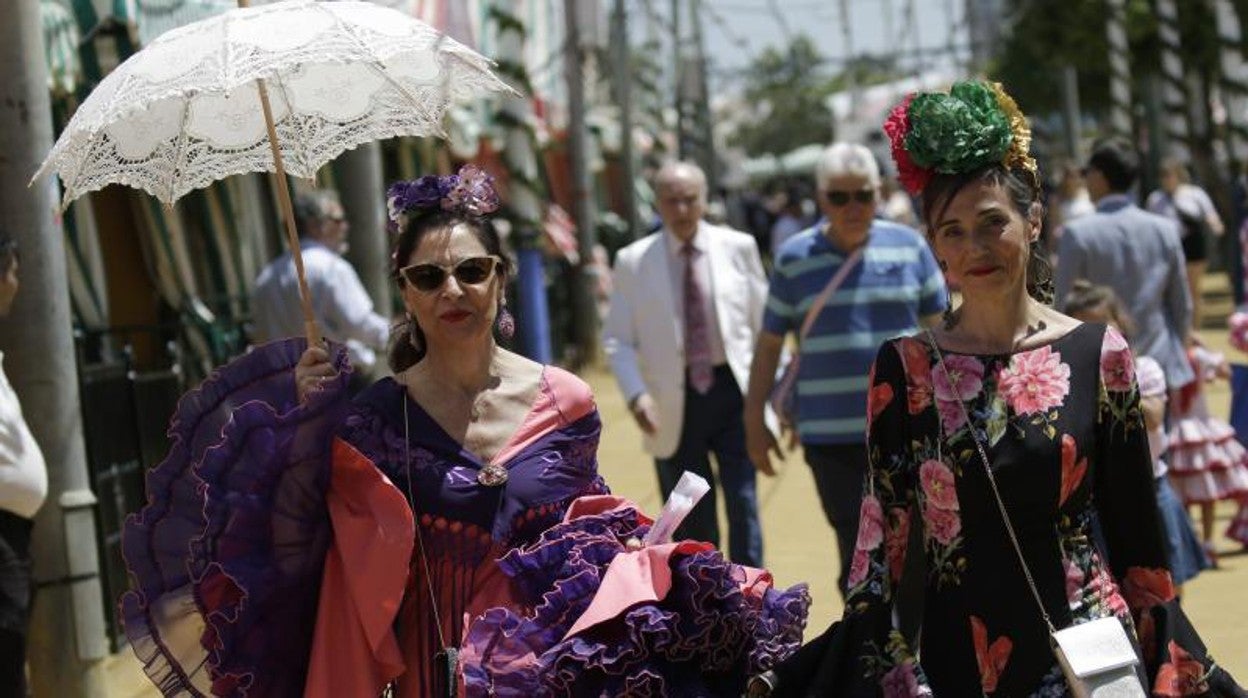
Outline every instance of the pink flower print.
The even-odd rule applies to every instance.
[[[884,534],[884,520],[882,507],[878,499],[872,495],[865,495],[861,505],[858,535],[856,545],[856,550],[870,551],[875,550],[883,542]]]
[[[927,505],[949,511],[958,511],[959,505],[956,490],[954,474],[945,464],[937,460],[929,459],[922,463],[920,470],[920,478]]]
[[[1024,415],[1042,412],[1061,405],[1069,390],[1070,367],[1061,361],[1060,353],[1052,351],[1051,347],[1043,346],[1034,350],[1015,354],[1007,367],[1001,370],[998,377],[999,390],[1015,414]]]
[[[906,509],[896,508],[890,511],[891,524],[886,531],[885,544],[887,560],[891,579],[895,581],[900,579],[904,562],[910,527],[910,517]]]
[[[971,399],[981,391],[984,368],[981,362],[974,357],[954,354],[945,357],[943,366],[937,367],[932,381],[936,399],[940,401],[963,401]]]
[[[962,406],[956,402],[937,400],[937,408],[943,429],[946,434],[952,434],[961,428],[966,422],[966,415]]]
[[[1129,609],[1119,590],[1118,586],[1107,570],[1098,561],[1094,562],[1095,568],[1087,587],[1094,593],[1096,599],[1110,609],[1115,616],[1122,618],[1129,617]]]
[[[931,506],[923,506],[923,517],[926,527],[928,536],[943,545],[950,545],[960,532],[961,528],[960,515],[956,510],[946,510]]]
[[[1120,351],[1128,349],[1128,343],[1118,330],[1111,326],[1107,326],[1103,338],[1102,353],[1106,353]]]
[[[961,402],[971,399],[981,391],[983,384],[984,366],[976,358],[962,355],[947,355],[942,366],[936,366],[932,382],[938,410],[944,430],[948,433],[953,433],[963,426],[967,420]]]
[[[921,695],[918,683],[911,666],[904,663],[895,666],[881,678],[881,689],[885,698],[914,698]]]
[[[1103,342],[1100,361],[1101,377],[1107,390],[1117,392],[1129,391],[1132,387],[1135,376],[1135,369],[1134,360],[1126,342],[1119,333],[1112,328],[1107,328]]]
[[[1065,572],[1065,586],[1067,598],[1070,605],[1073,608],[1077,607],[1082,601],[1082,590],[1084,578],[1084,574],[1081,568],[1071,559],[1064,559],[1063,564]]]
[[[849,576],[847,579],[847,586],[852,589],[857,586],[866,579],[869,568],[869,556],[867,552],[861,548],[856,548],[852,558]]]

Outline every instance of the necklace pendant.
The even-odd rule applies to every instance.
[[[500,486],[506,483],[508,479],[508,470],[499,464],[487,464],[478,472],[477,481],[482,485],[488,487],[495,487]]]

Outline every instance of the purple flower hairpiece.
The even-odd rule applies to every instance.
[[[424,210],[436,209],[476,216],[486,215],[495,212],[499,207],[499,198],[493,186],[493,177],[475,165],[462,166],[457,174],[444,176],[426,175],[415,180],[398,182],[392,185],[387,192],[387,210],[392,230],[396,230],[404,221],[408,213]]]

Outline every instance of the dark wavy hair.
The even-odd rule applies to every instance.
[[[407,282],[397,272],[408,264],[412,255],[424,238],[431,232],[450,229],[458,225],[463,225],[475,236],[488,253],[502,260],[498,270],[504,285],[513,273],[509,257],[504,254],[500,235],[488,217],[476,216],[460,211],[450,211],[434,208],[417,211],[409,211],[404,225],[400,228],[393,252],[391,273],[401,291]],[[404,316],[403,320],[392,327],[388,351],[388,365],[395,374],[405,370],[424,358],[427,348],[424,334],[414,319]]]
[[[924,221],[931,239],[937,222],[943,216],[955,197],[964,189],[972,184],[983,183],[1001,186],[1006,192],[1014,207],[1024,219],[1030,221],[1034,213],[1043,214],[1038,178],[1029,171],[1019,168],[1010,169],[1002,165],[994,165],[961,173],[950,174],[936,173],[922,190],[921,203]],[[1031,243],[1026,271],[1026,284],[1028,293],[1036,300],[1051,306],[1054,300],[1053,273],[1042,245],[1037,241]]]

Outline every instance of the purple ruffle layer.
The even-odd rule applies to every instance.
[[[549,529],[532,545],[511,550],[499,563],[535,609],[530,616],[502,608],[491,609],[472,623],[465,641],[465,653],[480,659],[464,665],[466,694],[523,697],[576,695],[683,696],[740,696],[749,676],[768,669],[794,652],[800,645],[810,601],[805,584],[785,590],[768,589],[760,599],[740,591],[746,572],[714,550],[673,557],[672,587],[664,601],[635,606],[617,618],[565,640],[565,634],[588,607],[610,563],[630,536],[642,537],[648,527],[631,508],[576,519]]]
[[[182,398],[169,429],[171,452],[147,477],[148,505],[126,521],[122,545],[133,588],[121,600],[120,614],[128,636],[147,673],[164,694],[243,696],[297,695],[302,693],[322,567],[331,529],[324,502],[332,440],[348,403],[344,398],[349,371],[344,350],[337,346],[332,354],[340,375],[303,405],[296,404],[293,369],[307,343],[300,338],[269,343],[232,362]]]

